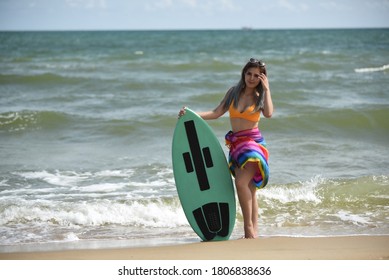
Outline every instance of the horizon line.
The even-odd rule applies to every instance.
[[[351,30],[374,29],[389,29],[389,26],[385,27],[380,27],[292,27],[288,28],[284,27],[264,28],[254,28],[250,27],[232,28],[181,28],[151,29],[127,29],[123,28],[111,29],[0,29],[0,32],[139,32],[148,31],[152,32],[159,31],[163,32],[166,31],[240,31],[244,32],[257,31],[270,31],[297,30]]]

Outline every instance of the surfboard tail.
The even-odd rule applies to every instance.
[[[229,210],[228,203],[221,203],[213,202],[204,205],[200,207],[193,211],[194,217],[204,237],[208,241],[213,240],[216,236],[227,237],[229,232],[229,225],[230,215]]]

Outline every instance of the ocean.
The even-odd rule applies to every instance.
[[[336,30],[261,30],[38,32],[0,32],[0,252],[143,246],[197,242],[201,241],[190,228],[180,205],[174,182],[171,159],[171,143],[179,109],[185,105],[196,111],[210,110],[217,106],[228,89],[238,81],[241,69],[251,56],[266,61],[275,111],[271,119],[261,118],[260,126],[270,152],[270,179],[267,188],[258,191],[259,233],[261,237],[282,236],[310,237],[356,235],[388,235],[389,228],[389,29],[340,29]],[[227,115],[209,122],[225,150],[224,135],[230,129]],[[238,212],[232,239],[243,236],[242,215],[238,204]]]

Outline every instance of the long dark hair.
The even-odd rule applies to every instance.
[[[254,67],[259,68],[261,73],[264,73],[267,77],[266,64],[258,59],[251,58],[246,64],[242,70],[241,74],[241,78],[239,82],[233,87],[229,91],[226,100],[224,104],[224,109],[228,109],[233,101],[234,107],[237,108],[240,95],[242,91],[246,86],[245,81],[245,75],[248,69]],[[262,83],[260,82],[256,88],[259,94],[259,95],[256,101],[256,105],[254,111],[256,112],[261,110],[264,106],[264,92]]]

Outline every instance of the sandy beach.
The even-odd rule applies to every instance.
[[[322,237],[308,238],[286,237],[264,237],[252,240],[236,240],[217,242],[203,242],[180,245],[153,247],[109,249],[77,250],[72,250],[41,252],[0,253],[0,260],[252,260],[256,259],[261,260],[370,260],[382,260],[389,259],[389,236],[353,236],[349,237]]]

